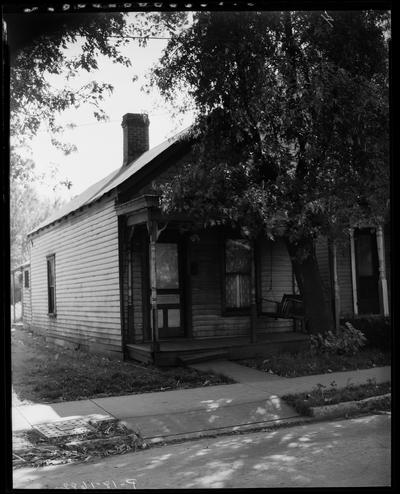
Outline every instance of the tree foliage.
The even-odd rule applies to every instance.
[[[152,81],[169,101],[175,101],[178,93],[185,90],[197,108],[198,114],[193,132],[198,138],[197,159],[162,189],[164,209],[183,210],[207,224],[222,221],[229,224],[246,224],[255,235],[262,230],[271,236],[286,236],[292,241],[299,241],[322,234],[337,237],[359,222],[377,223],[384,219],[388,211],[388,52],[385,37],[388,27],[388,13],[375,11],[354,12],[214,13],[198,13],[191,28],[172,38],[160,62],[153,72]]]
[[[38,193],[32,184],[23,180],[12,180],[10,187],[10,235],[11,257],[11,268],[15,268],[25,262],[29,259],[29,248],[27,234],[35,228],[64,203],[61,199],[52,200],[48,198],[42,198]],[[33,165],[26,162],[26,166]]]
[[[198,226],[223,224],[241,228],[243,233],[256,238],[259,234],[284,238],[303,299],[308,329],[315,333],[328,331],[333,327],[332,313],[327,305],[315,253],[315,240],[320,234],[337,241],[345,238],[349,228],[365,223],[372,225],[382,223],[387,217],[389,204],[388,53],[387,39],[390,18],[387,12],[371,11],[343,12],[263,12],[197,13],[190,28],[175,36],[168,45],[158,66],[153,69],[152,81],[171,103],[182,100],[177,97],[184,90],[197,109],[196,121],[192,129],[196,142],[193,160],[173,179],[159,186],[163,211],[189,213]]]
[[[102,108],[102,102],[113,90],[113,86],[106,82],[91,81],[79,87],[73,82],[78,74],[94,72],[98,67],[99,57],[107,57],[114,62],[128,67],[132,65],[131,59],[123,54],[121,49],[135,37],[139,44],[145,45],[149,37],[176,29],[184,18],[184,14],[176,13],[147,14],[138,12],[132,19],[122,12],[102,14],[66,14],[10,15],[6,16],[10,51],[10,98],[12,149],[12,154],[17,154],[22,147],[29,147],[30,140],[35,136],[41,127],[50,134],[52,143],[67,154],[75,150],[75,146],[62,140],[63,127],[58,122],[58,117],[64,110],[77,108],[84,104],[92,106],[94,118],[103,120],[107,117]],[[15,159],[12,172],[15,176],[26,173],[23,167],[24,160]],[[55,75],[62,76],[64,81],[63,86],[55,87],[50,78]]]
[[[102,14],[27,14],[5,14],[8,43],[10,50],[10,131],[11,135],[10,192],[10,224],[11,262],[12,268],[28,259],[26,234],[47,218],[63,201],[41,198],[32,183],[43,179],[35,170],[35,163],[26,157],[32,138],[42,129],[50,135],[52,144],[68,154],[76,149],[73,145],[64,141],[62,135],[64,127],[59,124],[59,114],[68,109],[76,109],[82,105],[91,105],[95,118],[101,120],[106,118],[101,102],[113,91],[112,85],[93,80],[80,87],[74,81],[80,73],[94,73],[98,67],[99,57],[107,57],[115,63],[128,67],[132,65],[131,59],[123,54],[122,48],[134,38],[139,45],[145,46],[150,36],[165,35],[178,29],[185,23],[186,15],[182,13],[138,13],[133,16],[121,13]],[[51,76],[62,76],[64,83],[56,87],[52,81]],[[60,182],[69,187],[70,181]]]

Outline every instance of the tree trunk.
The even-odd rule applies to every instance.
[[[314,334],[319,333],[324,333],[329,330],[333,331],[334,327],[333,315],[324,297],[324,290],[315,253],[314,242],[310,239],[305,239],[295,243],[286,239],[286,244],[292,263],[298,286],[303,299],[305,314],[307,332]],[[307,256],[301,254],[308,252]]]

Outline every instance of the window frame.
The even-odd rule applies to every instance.
[[[23,282],[24,289],[30,289],[30,274],[29,269],[24,269],[24,284]]]
[[[356,317],[375,317],[383,315],[382,304],[379,292],[379,256],[377,246],[377,229],[371,226],[363,226],[365,227],[354,228],[353,233],[354,253],[355,284],[357,299],[357,312]],[[377,312],[373,312],[369,311],[365,312],[360,310],[360,297],[361,287],[360,278],[370,278],[375,279],[376,283],[374,290],[376,290],[375,296],[375,302],[377,305]],[[373,272],[371,275],[362,275],[360,272],[360,264],[359,266],[360,258],[357,243],[357,238],[364,236],[369,235],[369,244],[371,256],[371,265]],[[363,300],[363,305],[365,302],[365,297]]]
[[[46,257],[47,279],[47,289],[48,311],[48,317],[56,317],[57,313],[56,312],[56,262],[55,254],[51,254]],[[49,265],[52,261],[53,267],[53,283],[54,284],[50,285],[50,276]],[[53,289],[52,296],[52,312],[51,309],[51,288]]]
[[[226,274],[227,276],[226,267],[226,245],[227,241],[232,240],[243,240],[250,243],[250,248],[252,248],[251,242],[246,239],[239,236],[230,235],[222,237],[221,260],[221,274],[222,308],[222,316],[247,316],[251,314],[251,292],[250,295],[250,302],[249,306],[243,307],[228,307],[226,301]],[[252,279],[251,274],[251,264],[250,267],[249,273],[250,279],[250,291]],[[227,273],[230,274],[235,274],[233,273]]]

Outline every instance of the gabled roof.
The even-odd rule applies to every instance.
[[[138,171],[143,169],[155,159],[177,142],[189,136],[190,126],[177,134],[144,153],[128,165],[120,167],[112,172],[104,178],[91,186],[57,211],[28,234],[28,236],[47,226],[67,216],[75,211],[96,201],[106,194],[111,191],[136,174]]]

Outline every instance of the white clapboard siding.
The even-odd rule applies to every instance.
[[[116,355],[121,354],[121,332],[118,243],[118,224],[113,197],[108,197],[87,209],[77,213],[71,217],[45,229],[32,236],[31,253],[31,277],[32,327],[52,339],[76,344],[88,349]],[[55,253],[56,317],[48,316],[47,279],[47,268],[46,257]]]
[[[242,316],[237,315],[227,316],[222,316],[222,298],[221,261],[222,263],[220,238],[209,232],[202,232],[200,235],[200,241],[189,245],[191,261],[198,263],[198,273],[191,276],[192,322],[192,329],[194,338],[205,337],[240,336],[248,335],[250,331],[250,317],[246,315]]]
[[[284,294],[289,294],[293,293],[293,273],[292,264],[284,242],[281,239],[273,241],[266,239],[261,239],[259,246],[259,264],[258,268],[260,279],[259,287],[260,291],[259,295],[261,299],[268,299],[273,301],[280,302]],[[268,332],[272,332],[289,331],[293,329],[293,321],[289,319],[264,318],[259,319],[257,323],[257,332],[261,333]],[[272,312],[276,311],[277,305],[273,302],[262,300],[261,303],[262,312]]]
[[[191,276],[192,322],[193,336],[198,338],[228,336],[241,336],[250,335],[251,320],[249,315],[222,315],[223,302],[222,297],[222,247],[218,236],[203,232],[200,236],[200,241],[190,244],[190,260],[198,264],[198,273]],[[271,298],[279,301],[284,293],[292,293],[292,269],[290,259],[283,243],[276,243],[275,248],[274,272],[276,271],[274,281],[274,290]],[[268,318],[261,315],[256,318],[257,333],[288,331],[293,330],[293,321],[287,320]],[[261,285],[265,286],[268,281],[269,268],[266,264],[269,253],[270,244],[266,241],[261,246],[263,251],[258,268],[261,278]]]

